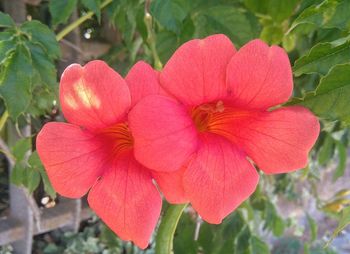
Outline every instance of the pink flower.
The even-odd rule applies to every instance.
[[[291,68],[288,57],[284,50],[276,46],[269,47],[261,40],[254,40],[248,43],[237,52],[229,39],[223,35],[214,35],[201,40],[191,40],[180,47],[166,64],[160,75],[160,85],[171,95],[150,95],[141,100],[129,113],[129,123],[134,139],[134,149],[136,160],[154,171],[153,175],[168,201],[172,203],[190,202],[206,222],[218,223],[253,193],[257,185],[259,176],[251,161],[267,174],[274,174],[288,172],[304,167],[307,163],[308,153],[314,144],[319,134],[319,123],[316,117],[306,108],[296,106],[275,108],[276,106],[287,101],[292,94],[293,84]]]
[[[142,249],[146,247],[159,217],[162,203],[160,195],[152,181],[151,171],[141,165],[134,159],[133,150],[133,140],[127,124],[127,112],[142,96],[159,92],[158,75],[148,64],[141,62],[137,63],[131,70],[125,80],[116,72],[101,61],[93,61],[82,67],[77,64],[70,65],[63,74],[60,84],[60,101],[64,115],[69,123],[47,123],[37,136],[37,150],[55,190],[63,196],[71,198],[80,198],[88,192],[88,201],[90,206],[103,221],[117,234],[124,240],[131,240]]]

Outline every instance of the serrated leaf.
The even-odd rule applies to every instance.
[[[49,9],[52,16],[52,21],[54,26],[58,25],[59,24],[63,24],[67,22],[69,18],[72,14],[77,5],[77,0],[51,0],[49,4]]]
[[[45,25],[38,21],[34,20],[32,21],[28,21],[22,24],[20,28],[21,28],[21,30],[29,34],[30,34],[32,43],[41,45],[45,50],[47,55],[54,60],[60,57],[60,48],[55,36],[55,35],[52,30],[51,30]]]
[[[21,44],[19,44],[14,52],[8,59],[4,65],[3,71],[1,72],[0,85],[0,94],[4,100],[10,116],[15,120],[19,115],[25,111],[29,104],[31,99],[32,78],[34,72],[31,59],[30,52]]]
[[[346,167],[347,157],[347,150],[346,148],[341,142],[337,141],[336,144],[336,148],[338,156],[338,164],[335,171],[333,175],[333,181],[335,181],[339,178],[344,175]]]
[[[189,2],[185,0],[156,0],[152,1],[150,9],[152,15],[157,19],[160,24],[168,30],[178,34],[180,33],[182,27],[182,23],[188,14],[190,9]]]
[[[250,240],[251,242],[251,254],[270,254],[270,252],[268,244],[256,236],[252,236]]]
[[[307,54],[298,59],[295,63],[293,68],[293,72],[295,76],[299,76],[303,74],[318,73],[322,75],[327,74],[332,66],[339,64],[350,62],[350,36],[347,37],[336,40],[337,41],[316,44]]]
[[[342,30],[347,30],[350,26],[350,21],[348,18],[350,11],[350,1],[346,0],[326,0],[321,3],[316,5],[313,5],[305,9],[293,22],[289,31],[290,32],[299,26],[306,24],[312,25],[317,27],[328,28],[338,28]]]
[[[43,49],[43,48],[36,44],[32,43],[28,43],[27,45],[31,52],[33,66],[39,74],[41,82],[44,85],[51,91],[55,91],[57,88],[57,73],[56,68],[52,61],[48,58]]]
[[[218,6],[202,9],[193,15],[194,22],[195,26],[195,37],[203,38],[203,37],[217,33],[222,33],[227,35],[233,42],[236,46],[241,46],[250,40],[257,37],[259,33],[259,25],[255,17],[250,15],[242,10],[236,7],[227,5],[218,5]]]
[[[99,22],[100,22],[101,18],[101,12],[100,8],[101,0],[81,0],[81,2],[86,8],[95,13],[97,17]]]
[[[10,27],[15,26],[15,24],[13,20],[10,16],[11,15],[6,14],[2,12],[0,12],[0,27]]]
[[[339,120],[346,124],[350,124],[350,109],[349,105],[350,91],[350,64],[343,64],[334,66],[327,75],[322,78],[315,92],[309,93],[302,99],[298,101],[294,101],[293,104],[302,105],[309,108],[313,112],[320,117],[327,119],[335,120]]]
[[[142,22],[144,26],[144,8],[138,4],[133,1],[123,1],[119,3],[113,3],[112,6],[115,6],[113,10],[110,14],[111,15],[111,19],[118,28],[121,33],[122,37],[125,42],[127,47],[129,48],[133,42],[134,37],[137,24],[137,14],[142,11]]]

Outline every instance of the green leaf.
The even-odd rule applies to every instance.
[[[37,171],[31,168],[27,168],[25,169],[26,175],[26,179],[24,182],[24,186],[28,189],[29,193],[31,193],[39,186],[40,182],[40,173]]]
[[[222,33],[227,35],[233,42],[236,46],[241,46],[250,40],[254,38],[258,37],[259,31],[259,25],[256,18],[243,10],[233,6],[227,5],[216,5],[218,6],[202,9],[194,14],[193,15],[194,22],[195,26],[195,37],[203,37],[214,34],[218,33]]]
[[[282,45],[284,49],[288,52],[290,52],[294,49],[296,45],[296,41],[297,37],[295,34],[286,34],[288,35],[284,35],[282,42]]]
[[[337,41],[316,44],[307,54],[298,59],[295,63],[293,68],[293,72],[295,76],[299,76],[303,74],[318,73],[324,75],[328,73],[331,67],[337,64],[340,64],[350,62],[350,36],[347,37],[336,40]]]
[[[292,236],[287,237],[279,238],[274,245],[273,252],[275,254],[301,254],[303,249],[302,243],[299,239]]]
[[[152,15],[157,19],[160,24],[168,30],[178,34],[180,33],[182,27],[182,23],[188,14],[190,6],[188,1],[184,0],[156,0],[152,2],[150,10]]]
[[[243,218],[240,212],[237,211],[232,214],[225,220],[224,221],[222,225],[223,229],[223,236],[227,239],[231,239],[239,234],[245,225],[244,219]]]
[[[249,251],[250,243],[251,233],[248,226],[245,226],[244,228],[238,236],[237,238],[236,247],[236,253],[243,254],[248,254],[251,252]]]
[[[174,238],[174,252],[177,253],[182,253],[195,254],[198,252],[197,247],[197,242],[193,240],[195,233],[196,224],[195,222],[188,213],[184,213],[181,217],[181,218],[177,227],[176,232],[178,232]]]
[[[77,5],[77,0],[51,0],[49,4],[49,9],[52,16],[52,21],[54,26],[63,23],[63,24],[67,22],[69,18],[72,14]]]
[[[10,27],[15,26],[15,24],[13,20],[9,15],[2,12],[0,12],[0,27]]]
[[[39,74],[41,83],[46,86],[49,90],[54,91],[57,89],[57,73],[56,68],[52,61],[50,61],[45,53],[45,52],[42,47],[41,47],[37,44],[31,43],[27,44],[31,52],[33,66]]]
[[[280,216],[276,216],[274,219],[273,224],[272,231],[275,236],[279,237],[283,235],[285,228],[284,222],[283,220]]]
[[[247,8],[248,9],[255,13],[262,14],[266,15],[268,11],[269,5],[270,0],[244,0],[244,3]]]
[[[215,241],[214,236],[214,232],[213,227],[209,224],[205,222],[203,222],[200,227],[198,242],[199,246],[203,249],[203,253],[207,254],[208,253],[213,253],[213,248],[214,250],[215,246],[213,243]]]
[[[250,240],[251,242],[251,254],[270,254],[270,252],[268,244],[256,236],[252,236]]]
[[[107,249],[119,249],[122,247],[122,243],[120,239],[110,228],[103,223],[101,223],[100,228],[101,233],[100,236],[101,241],[109,248]]]
[[[268,13],[276,23],[280,22],[290,17],[295,9],[300,0],[290,0],[286,1],[276,0],[270,0],[269,2]]]
[[[200,228],[200,232],[198,241],[199,247],[202,251],[205,254],[233,253],[235,253],[236,243],[237,238],[244,229],[248,228],[241,213],[239,210],[237,210],[231,214],[219,225],[214,225],[203,222]],[[180,253],[186,253],[185,251]]]
[[[45,25],[38,21],[34,20],[33,21],[29,21],[22,24],[20,28],[21,28],[21,30],[27,33],[31,36],[30,41],[33,43],[37,43],[43,47],[44,48],[47,55],[54,60],[54,59],[58,59],[60,56],[60,48],[55,36],[55,35],[52,30],[51,30]]]
[[[268,25],[270,26],[265,26],[262,31],[260,37],[263,40],[267,43],[270,44],[278,44],[282,41],[284,34],[284,33],[281,26],[273,25]]]
[[[271,230],[274,235],[278,237],[283,235],[285,227],[283,219],[279,216],[274,205],[270,202],[266,202],[265,205],[264,217],[265,221],[264,229],[267,228]]]
[[[304,254],[310,254],[310,247],[308,243],[304,243],[304,249],[303,247]]]
[[[15,143],[11,150],[12,150],[12,153],[16,159],[17,163],[18,162],[22,161],[25,157],[25,155],[29,150],[30,152],[32,144],[30,138],[22,138]]]
[[[333,175],[333,181],[335,181],[339,178],[344,175],[346,167],[347,157],[347,149],[341,142],[337,141],[336,144],[337,151],[338,157],[338,164],[336,169]]]
[[[342,211],[341,217],[340,218],[339,223],[337,227],[333,233],[331,241],[342,231],[350,224],[350,206],[345,208]]]
[[[178,40],[176,34],[172,32],[165,30],[163,31],[162,31],[157,34],[156,47],[158,54],[160,58],[163,63],[167,62],[168,60],[175,51],[178,45]]]
[[[329,162],[333,155],[334,149],[334,144],[335,144],[334,140],[330,134],[326,133],[324,140],[318,154],[318,162],[320,165],[324,165]]]
[[[11,172],[10,178],[10,182],[18,186],[21,186],[25,180],[25,172],[22,166],[18,164],[16,164],[13,168]]]
[[[306,215],[310,230],[310,237],[311,242],[315,241],[317,238],[318,226],[315,220],[308,214]]]
[[[311,6],[306,9],[295,19],[290,28],[289,32],[302,25],[312,25],[317,27],[328,28],[337,28],[342,30],[346,30],[350,28],[350,21],[348,18],[350,11],[350,1],[346,0],[325,0],[320,4]]]
[[[44,185],[44,189],[47,194],[53,199],[57,198],[56,197],[56,193],[51,184],[49,180],[46,172],[44,168],[38,155],[37,151],[34,151],[30,156],[28,160],[28,163],[32,169],[40,173]]]
[[[45,192],[53,199],[55,199],[57,195],[57,194],[52,185],[50,181],[49,180],[49,179],[45,170],[41,170],[43,171],[40,171],[41,176],[43,181],[44,187]]]
[[[100,8],[101,0],[81,0],[81,2],[86,8],[95,13],[97,17],[99,22],[100,22],[101,18],[101,12]]]
[[[15,52],[8,59],[4,65],[3,70],[0,75],[0,94],[4,100],[10,116],[15,120],[19,115],[25,111],[29,104],[31,99],[32,78],[34,73],[31,59],[30,52],[21,43],[17,47]]]
[[[6,59],[15,49],[15,42],[12,40],[0,40],[0,64],[2,64]]]
[[[270,16],[274,22],[278,23],[286,19],[291,16],[296,7],[299,2],[299,0],[282,1],[278,0],[245,0],[244,3],[247,8],[252,11],[256,13]]]
[[[350,124],[350,109],[349,105],[350,89],[350,64],[343,64],[334,66],[327,75],[322,78],[315,92],[309,93],[303,98],[296,101],[292,102],[292,104],[298,104],[307,107],[317,115],[323,118],[333,120],[339,120],[346,124]]]
[[[112,6],[115,5],[114,9],[110,12],[110,18],[113,22],[118,28],[121,33],[123,39],[126,45],[128,49],[133,42],[133,41],[137,24],[137,17],[138,13],[142,10],[142,22],[144,26],[144,9],[141,5],[137,4],[133,1],[122,1],[113,3],[112,2]]]

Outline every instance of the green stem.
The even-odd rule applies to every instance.
[[[154,62],[154,68],[157,70],[161,70],[163,66],[157,51],[156,48],[156,37],[154,31],[152,27],[153,19],[148,9],[149,9],[150,3],[151,2],[150,0],[146,0],[145,3],[145,13],[144,20],[147,30],[147,42],[150,48]]]
[[[56,37],[57,41],[59,41],[65,37],[68,34],[87,20],[91,18],[94,14],[94,12],[90,11],[89,12],[82,16],[78,19],[74,21],[74,22],[70,24],[57,34]],[[102,9],[111,3],[112,3],[113,0],[106,0],[101,4],[100,9]]]
[[[173,240],[177,225],[182,214],[187,204],[182,204],[184,205],[170,205],[166,211],[161,221],[157,234],[156,239],[155,254],[172,254],[173,252]]]

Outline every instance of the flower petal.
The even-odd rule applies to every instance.
[[[232,58],[227,68],[227,84],[232,93],[231,99],[238,107],[266,109],[287,101],[292,94],[293,86],[292,71],[288,56],[282,48],[275,46],[270,47],[260,40],[253,40],[241,48]]]
[[[77,64],[70,65],[63,73],[60,84],[60,100],[64,116],[71,123],[79,125],[91,130],[95,130],[109,126],[121,120],[125,115],[130,106],[131,101],[129,91],[126,83],[120,75],[102,61],[95,60],[90,62],[83,67]]]
[[[138,246],[143,249],[147,247],[149,240],[158,220],[160,213],[162,201],[160,195],[152,181],[151,175],[145,168],[135,161],[132,152],[128,152],[115,159],[112,166],[93,187],[89,193],[88,198],[89,205],[104,222],[123,240],[131,240]]]
[[[130,92],[131,96],[131,108],[140,100],[148,95],[159,94],[161,88],[159,83],[159,79],[158,77],[159,73],[153,69],[150,65],[143,61],[139,61],[131,68],[125,79],[129,87]]]
[[[184,174],[184,186],[186,195],[188,196],[194,209],[199,213],[204,220],[210,223],[217,224],[221,223],[222,219],[235,209],[254,192],[259,180],[259,175],[252,165],[247,160],[245,154],[234,145],[222,137],[211,134],[202,135],[202,141],[197,152],[191,160],[187,169]]]
[[[77,198],[85,195],[102,173],[102,166],[106,158],[103,148],[104,144],[99,141],[93,134],[83,130],[79,127],[74,125],[63,123],[47,123],[42,129],[38,135],[36,141],[36,147],[40,158],[46,170],[51,183],[56,191],[61,195],[72,198]]]
[[[183,184],[183,175],[186,169],[186,167],[185,167],[173,172],[161,172],[153,171],[152,174],[159,188],[165,197],[165,198],[169,203],[174,204],[179,204],[188,203],[189,201],[185,194]]]
[[[176,50],[176,51],[167,63],[160,75],[161,85],[169,92],[185,104],[190,105],[197,105],[206,102],[210,102],[227,95],[226,82],[226,68],[229,61],[236,51],[231,41],[225,35],[217,34],[201,40],[197,39],[189,41]]]
[[[197,134],[193,122],[185,108],[180,104],[171,98],[159,95],[150,95],[139,102],[129,113],[129,124],[132,135],[134,139],[134,151],[136,159],[145,166],[153,170],[166,172],[179,170],[183,164],[195,150],[197,146]]]
[[[318,137],[320,129],[319,121],[308,109],[297,106],[282,108],[270,112],[267,112],[257,116],[244,126],[243,125],[231,130],[239,137],[238,142],[244,149],[248,155],[258,165],[260,169],[269,174],[283,173],[288,172],[302,168],[307,166],[308,154]]]

